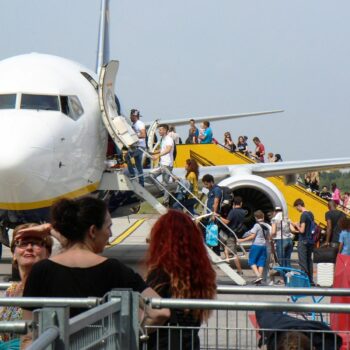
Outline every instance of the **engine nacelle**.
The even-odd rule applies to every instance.
[[[275,207],[281,207],[285,217],[287,217],[288,211],[286,202],[283,195],[275,185],[266,179],[256,175],[251,174],[248,172],[243,172],[234,175],[221,181],[218,185],[228,187],[234,190],[234,196],[241,196],[243,200],[243,208],[248,211],[246,223],[250,226],[255,222],[253,214],[255,210],[261,210],[266,214],[274,210]]]

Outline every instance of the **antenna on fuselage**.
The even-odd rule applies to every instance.
[[[98,43],[96,63],[96,68],[95,70],[98,75],[100,74],[100,70],[103,65],[109,62],[110,58],[110,53],[109,30],[109,0],[101,0],[100,19],[99,28]]]

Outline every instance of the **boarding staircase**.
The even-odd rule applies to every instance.
[[[119,149],[124,147],[129,150],[136,149],[138,145],[138,137],[124,117],[118,114],[118,110],[115,102],[114,95],[115,88],[114,84],[119,65],[117,61],[112,61],[101,68],[98,90],[102,120],[109,134]],[[140,185],[137,178],[131,179],[124,175],[122,169],[108,169],[103,175],[100,183],[99,190],[106,191],[114,191],[118,190],[125,191],[133,191],[141,198],[146,201],[160,214],[166,213],[167,209],[145,188]],[[217,264],[222,271],[239,285],[245,285],[246,281],[210,249],[206,248],[213,262]],[[152,182],[160,189],[168,193],[176,201],[178,200],[156,179],[152,176],[148,175]],[[191,193],[201,205],[206,206],[200,200]],[[141,149],[146,157],[151,157],[147,152]],[[173,178],[173,183],[178,180],[170,173]],[[156,125],[153,125],[152,130],[156,130]],[[241,252],[245,254],[244,247]],[[223,225],[229,228],[222,222]],[[162,170],[167,171],[167,169]]]
[[[183,167],[187,158],[194,158],[201,166],[226,165],[241,165],[254,163],[254,161],[248,157],[238,152],[232,153],[218,145],[212,144],[204,145],[199,144],[195,145],[178,145],[177,150],[177,156],[175,164],[175,167]],[[327,202],[315,194],[309,191],[299,184],[286,185],[282,176],[278,176],[266,178],[270,181],[279,189],[284,196],[287,204],[289,218],[295,222],[300,220],[300,214],[293,206],[295,199],[299,198],[303,199],[306,207],[313,212],[315,218],[315,222],[322,227],[326,227],[325,216],[325,212],[328,211]]]

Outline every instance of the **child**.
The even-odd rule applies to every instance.
[[[267,246],[269,245],[270,239],[271,226],[264,222],[264,214],[260,209],[253,213],[256,220],[256,223],[250,231],[246,237],[238,240],[240,243],[252,240],[252,245],[249,254],[249,258],[248,263],[251,268],[255,274],[256,278],[253,283],[257,284],[260,283],[263,279],[262,275],[264,270],[265,265],[268,259],[268,253]]]
[[[339,235],[339,253],[346,255],[350,255],[350,219],[345,217],[341,219],[340,218],[339,226],[341,229],[341,231]]]

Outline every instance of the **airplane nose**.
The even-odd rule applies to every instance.
[[[40,125],[39,121],[34,118],[25,118],[27,115],[18,115],[20,112],[15,113],[9,110],[4,116],[4,111],[1,111],[0,116],[2,120],[2,126],[0,130],[0,181],[3,185],[0,189],[0,198],[7,198],[15,192],[19,192],[22,184],[26,183],[30,183],[33,191],[40,188],[49,177],[52,169],[51,166],[53,154],[52,138],[49,129],[44,128],[47,125]]]

